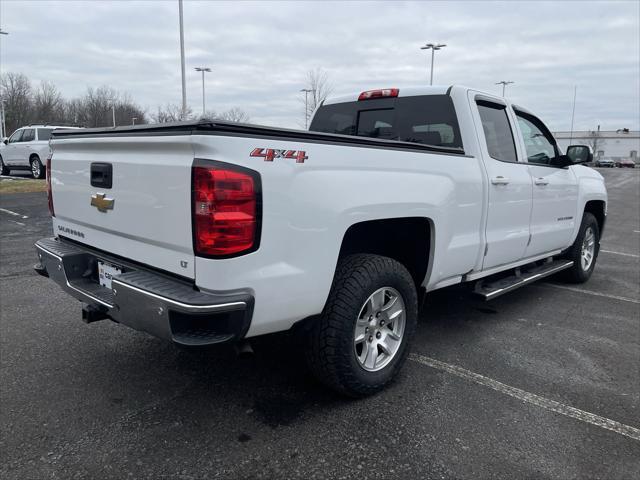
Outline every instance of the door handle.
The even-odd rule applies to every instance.
[[[538,178],[537,177],[534,181],[535,184],[541,186],[545,186],[549,184],[548,180],[547,180],[542,177]]]
[[[505,177],[501,176],[496,176],[491,179],[491,183],[494,185],[506,185],[509,183],[509,179]]]

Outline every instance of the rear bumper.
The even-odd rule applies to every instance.
[[[49,277],[57,283],[69,294],[88,305],[83,311],[83,317],[89,322],[106,317],[128,326],[183,345],[207,345],[234,341],[243,338],[249,327],[253,310],[253,296],[247,292],[206,293],[197,290],[193,284],[164,274],[144,269],[77,244],[55,238],[48,238],[37,241],[35,245],[40,263],[34,267],[37,273]],[[112,289],[101,286],[96,277],[97,264],[99,260],[117,264],[122,267],[123,273],[112,278]]]

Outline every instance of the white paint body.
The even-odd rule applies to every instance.
[[[430,220],[432,237],[429,268],[422,284],[428,291],[508,268],[533,258],[553,255],[574,243],[586,201],[607,199],[602,177],[594,170],[579,165],[563,169],[527,164],[522,138],[516,133],[518,163],[505,163],[489,158],[474,99],[477,92],[464,87],[453,87],[450,92],[458,117],[466,156],[287,140],[214,135],[65,138],[53,140],[52,188],[55,210],[54,231],[97,248],[193,280],[200,290],[216,292],[249,289],[256,300],[248,337],[289,329],[296,322],[321,311],[328,297],[342,241],[349,226],[368,220],[421,216]],[[191,168],[194,158],[209,159],[243,166],[259,172],[262,184],[263,215],[259,250],[230,259],[208,259],[195,256],[192,245],[191,206]],[[89,184],[90,162],[113,163],[113,189],[101,192],[115,200],[114,209],[104,214],[90,205],[90,196],[100,191]],[[255,147],[304,150],[309,158],[303,163],[281,158],[269,163],[248,155]],[[400,95],[444,94],[446,86],[401,90]],[[514,181],[506,185],[493,185],[491,178],[501,175]],[[83,232],[82,240],[60,232],[64,228]],[[534,178],[548,178],[547,186],[535,185]],[[511,117],[513,131],[518,132],[517,122]],[[334,101],[354,101],[356,96]],[[558,217],[573,217],[559,223]]]

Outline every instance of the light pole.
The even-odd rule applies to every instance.
[[[183,4],[182,0],[178,0],[179,6],[179,23],[180,41],[181,63],[182,94],[182,105],[181,120],[183,120],[187,110],[186,99],[186,90],[185,67],[184,40],[183,15]]]
[[[314,90],[310,89],[304,89],[304,88],[299,91],[305,93],[305,131],[308,127],[308,93],[312,92]]]
[[[505,91],[506,85],[516,83],[512,81],[499,81],[501,82],[497,82],[496,85],[502,85],[502,95],[504,98],[505,94]]]
[[[423,50],[427,50],[432,49],[431,62],[430,81],[430,85],[433,85],[433,77],[434,59],[434,55],[436,50],[439,50],[446,46],[446,44],[439,44],[429,43],[424,46],[420,48]]]
[[[5,111],[4,108],[4,99],[0,97],[0,126],[2,131],[0,133],[0,139],[3,139],[6,135]],[[6,32],[0,29],[0,35],[8,35],[8,32]],[[1,69],[1,57],[2,59],[1,52],[1,48],[0,49],[0,71]],[[0,48],[1,44],[0,42]]]
[[[137,120],[137,117],[132,117],[132,125],[135,125],[135,121]]]
[[[195,71],[201,72],[202,74],[202,117],[206,116],[205,115],[205,72],[211,72],[211,69],[207,67],[195,67]]]

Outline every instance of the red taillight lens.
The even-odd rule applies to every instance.
[[[47,192],[48,206],[50,214],[53,218],[55,216],[52,193],[51,180],[51,156],[49,156],[46,161],[46,178]]]
[[[399,89],[395,88],[391,88],[389,89],[384,89],[372,90],[363,92],[359,95],[358,100],[359,101],[377,98],[390,97],[397,97],[399,93]]]
[[[234,169],[229,169],[217,165],[213,166],[193,166],[193,212],[194,246],[196,255],[215,256],[230,256],[257,248],[258,209],[258,179],[253,175]]]

